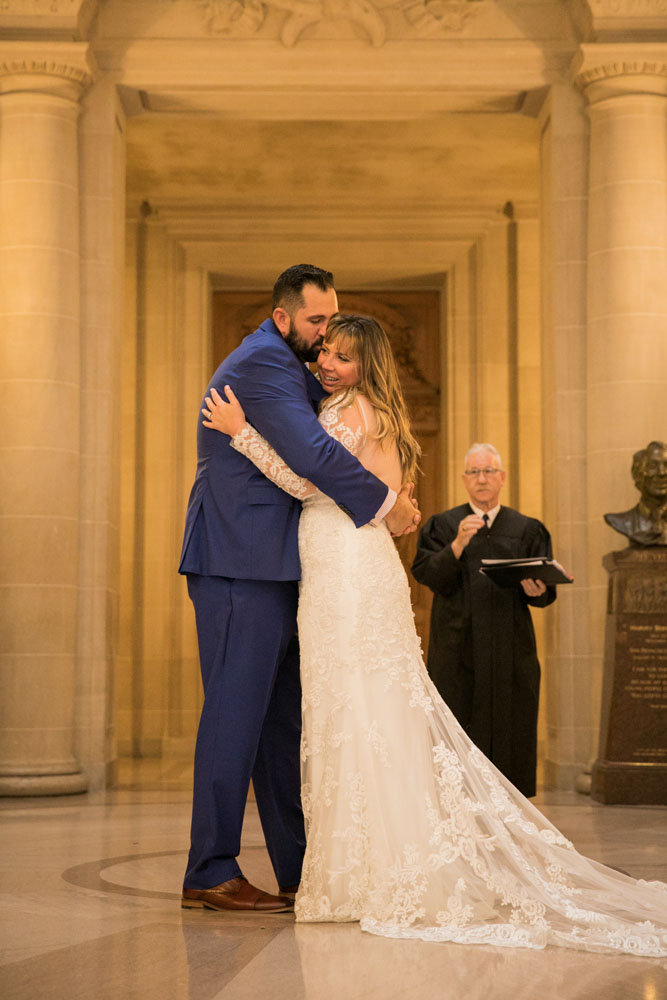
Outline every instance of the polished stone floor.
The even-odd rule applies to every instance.
[[[2,879],[0,996],[7,1000],[143,998],[147,1000],[334,1000],[408,1000],[667,1000],[666,964],[629,957],[588,955],[552,948],[542,952],[379,939],[360,932],[356,925],[296,925],[289,913],[260,918],[179,909],[179,892],[188,836],[189,800],[187,769],[174,762],[125,763],[118,788],[99,795],[48,799],[0,800],[0,861]],[[603,807],[573,793],[550,793],[539,796],[538,804],[582,852],[641,877],[667,879],[667,809]],[[241,864],[250,880],[270,890],[274,885],[254,804],[249,803]]]

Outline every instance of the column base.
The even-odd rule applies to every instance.
[[[547,758],[544,763],[544,789],[548,791],[551,790],[559,790],[570,791],[574,789],[577,777],[582,770],[583,765],[580,763],[561,763],[551,759]]]
[[[78,772],[69,774],[41,775],[0,775],[0,796],[11,797],[54,796],[78,794],[86,792],[88,788],[88,780],[84,774]]]
[[[648,763],[611,762],[599,759],[594,765],[592,773],[591,796],[593,800],[606,804],[667,805],[667,765]]]

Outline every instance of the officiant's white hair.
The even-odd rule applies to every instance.
[[[473,455],[478,453],[487,451],[493,454],[496,458],[498,462],[499,468],[503,468],[502,460],[499,452],[491,443],[479,443],[477,442],[472,444],[466,453],[464,459],[464,463],[467,463],[468,458]]]

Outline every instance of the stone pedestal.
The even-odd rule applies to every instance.
[[[592,774],[592,798],[602,803],[651,804],[667,804],[667,609],[667,548],[656,547],[645,549],[630,548],[606,554],[603,561],[609,577],[600,750]]]

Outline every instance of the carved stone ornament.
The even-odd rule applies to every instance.
[[[265,19],[266,7],[260,0],[213,0],[209,2],[203,1],[199,3],[203,13],[205,27],[209,33],[233,36],[240,34],[245,35],[254,33],[261,27]]]
[[[664,43],[646,42],[614,43],[582,43],[573,59],[571,69],[574,83],[584,94],[590,106],[608,98],[630,95],[646,95],[667,96],[667,47]]]
[[[362,29],[369,43],[375,47],[383,45],[387,37],[387,21],[382,10],[393,8],[400,11],[419,36],[461,31],[466,21],[484,0],[386,0],[378,4],[370,0],[197,0],[208,33],[239,37],[247,37],[257,32],[263,25],[269,8],[285,14],[280,33],[281,41],[288,47],[294,46],[306,28],[326,20],[347,21]]]
[[[643,76],[648,75],[666,77],[667,73],[667,62],[634,60],[619,61],[593,67],[578,74],[575,81],[582,90],[590,84],[623,76]]]
[[[0,93],[8,94],[17,90],[48,93],[77,102],[94,79],[97,69],[95,61],[88,44],[79,42],[0,41]]]
[[[86,69],[54,59],[4,59],[0,57],[0,76],[23,74],[34,76],[47,76],[61,78],[78,84],[83,88],[87,87],[92,81],[92,74]]]
[[[455,33],[462,30],[467,20],[473,13],[477,6],[474,0],[403,0],[399,4],[409,22],[422,33],[432,35],[447,31]]]

